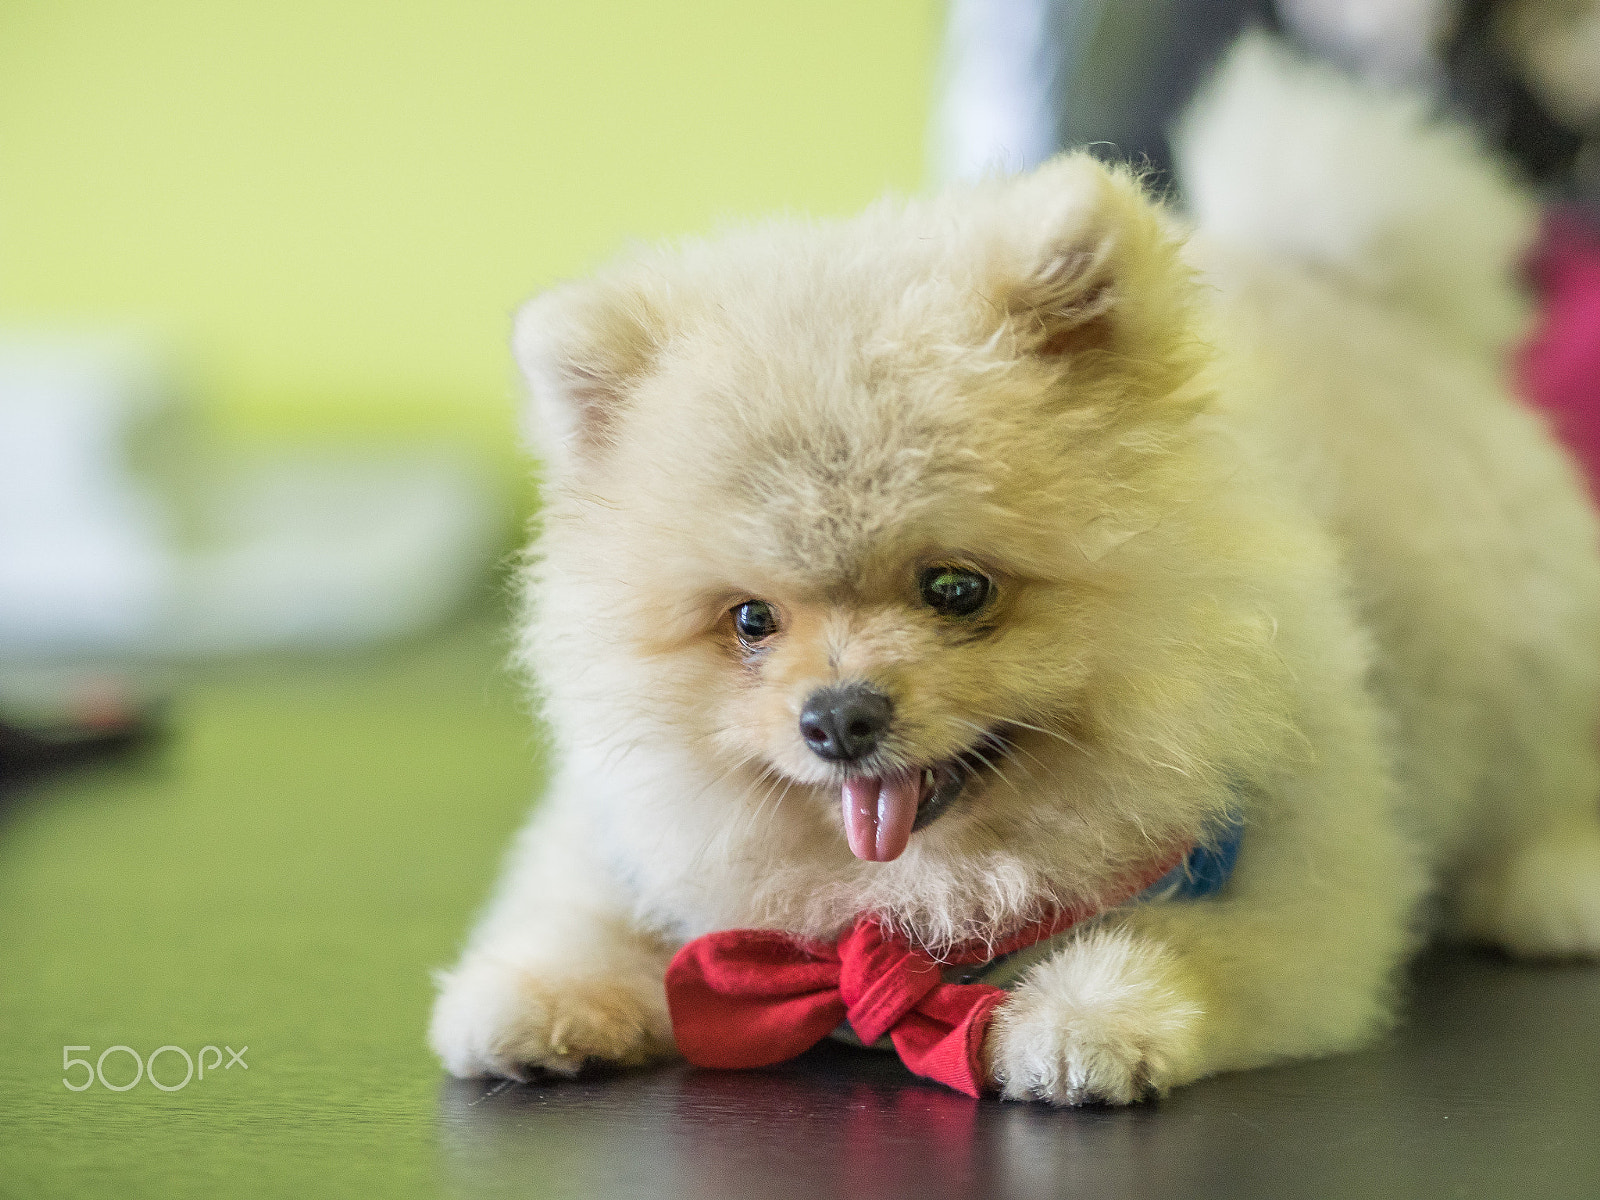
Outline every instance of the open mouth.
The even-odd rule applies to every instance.
[[[889,862],[904,852],[912,833],[926,827],[947,811],[981,770],[992,767],[1009,746],[1002,731],[994,729],[962,753],[933,764],[906,767],[881,775],[858,775],[843,781],[841,800],[847,838],[853,855],[866,861]]]

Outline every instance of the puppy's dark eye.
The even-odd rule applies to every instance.
[[[992,591],[992,583],[988,578],[976,572],[956,567],[932,567],[923,571],[919,580],[921,596],[925,603],[943,616],[971,616],[984,606]]]
[[[758,642],[772,635],[778,628],[777,614],[771,605],[763,601],[753,600],[739,604],[732,611],[736,630],[740,639],[746,643]]]

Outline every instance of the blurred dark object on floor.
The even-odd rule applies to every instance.
[[[32,782],[51,772],[139,752],[159,742],[165,730],[163,702],[143,695],[114,677],[99,675],[75,679],[68,685],[37,691],[24,703],[13,697],[0,699],[0,795],[23,782]]]

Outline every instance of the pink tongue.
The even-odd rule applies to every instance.
[[[916,815],[920,794],[921,772],[913,770],[897,772],[883,777],[859,777],[846,780],[842,790],[843,817],[849,845],[854,855],[865,861],[887,862],[897,858],[906,848]]]

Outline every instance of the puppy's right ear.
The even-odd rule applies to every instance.
[[[534,449],[553,470],[563,471],[603,450],[609,443],[635,383],[648,371],[661,342],[661,324],[654,306],[642,293],[594,281],[561,285],[522,305],[514,320],[513,349],[532,395],[525,421],[525,433]]]
[[[1192,286],[1169,221],[1130,170],[1105,165],[1084,150],[1066,154],[1009,183],[998,193],[996,241],[988,244],[988,296],[1009,322],[1019,351],[1061,363],[1090,351],[1110,352],[1100,362],[1123,370],[1134,362],[1166,355],[1189,335]]]

